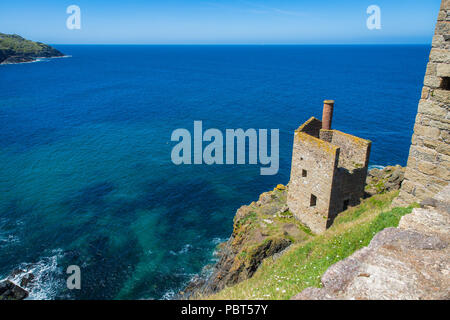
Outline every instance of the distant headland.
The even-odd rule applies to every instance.
[[[35,42],[24,38],[18,35],[12,35],[0,33],[0,64],[9,64],[29,62],[35,61],[39,58],[64,57],[64,54],[50,46],[40,42]]]

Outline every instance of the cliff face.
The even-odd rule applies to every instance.
[[[61,52],[45,44],[38,42],[34,42],[23,38],[17,35],[9,35],[0,33],[0,64],[9,64],[14,63],[29,62],[34,61],[40,57],[59,57],[64,56]]]
[[[247,206],[242,206],[235,215],[232,235],[228,241],[220,245],[217,255],[219,259],[218,263],[210,270],[210,276],[205,279],[204,275],[193,279],[186,289],[182,292],[182,296],[193,298],[201,296],[206,296],[221,290],[226,286],[230,286],[252,277],[264,259],[270,257],[274,257],[293,243],[301,242],[310,238],[311,232],[297,221],[286,206],[287,187],[279,185],[272,191],[263,193],[257,202],[254,202]]]
[[[180,295],[180,298],[201,298],[218,292],[223,289],[237,284],[252,277],[264,260],[268,258],[275,260],[281,255],[283,251],[292,245],[305,243],[315,236],[312,232],[298,221],[290,211],[287,205],[288,186],[279,185],[272,191],[264,193],[260,196],[258,201],[238,209],[234,219],[233,232],[229,240],[219,246],[217,253],[219,261],[213,266],[205,269],[202,275],[195,277]],[[398,190],[403,179],[404,169],[399,166],[394,167],[387,167],[381,170],[375,168],[369,172],[366,191],[370,195]]]

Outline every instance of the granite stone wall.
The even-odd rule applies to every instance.
[[[450,70],[450,0],[443,0],[441,5],[425,76],[424,83],[415,123],[405,177],[399,196],[394,202],[398,205],[406,205],[412,202],[417,202],[432,197],[446,186],[450,181]]]
[[[287,202],[290,210],[302,223],[306,225],[315,233],[320,233],[326,230],[333,222],[338,213],[346,209],[346,207],[356,205],[363,196],[371,142],[336,130],[322,130],[322,121],[312,117],[295,131],[290,181]]]
[[[299,220],[310,228],[315,233],[321,233],[326,229],[331,197],[332,186],[339,155],[339,148],[317,138],[321,126],[321,122],[315,118],[311,118],[301,127],[294,134],[293,155],[291,169],[291,176],[287,201],[291,211]],[[310,203],[315,198],[315,203]]]

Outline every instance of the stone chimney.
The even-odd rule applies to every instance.
[[[334,100],[325,100],[324,103],[322,121],[322,129],[327,130],[331,130],[331,127],[333,114]]]

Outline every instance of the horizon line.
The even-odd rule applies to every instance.
[[[367,45],[373,46],[380,45],[402,45],[406,46],[411,45],[427,45],[431,46],[431,43],[269,43],[265,44],[255,43],[48,43],[51,45],[122,45],[145,46],[331,46],[347,46],[356,45],[360,46]]]

